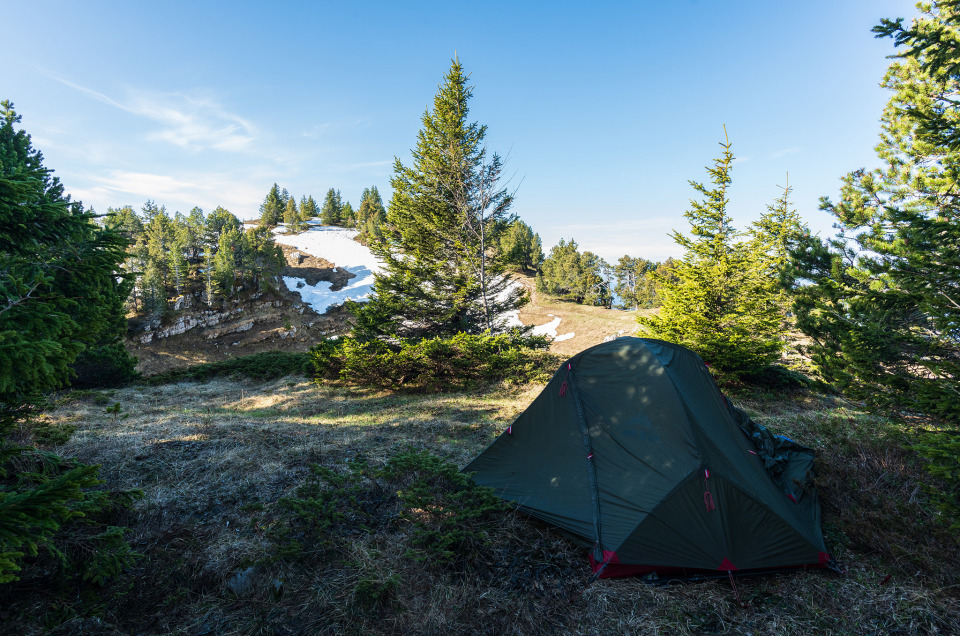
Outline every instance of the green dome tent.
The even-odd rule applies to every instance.
[[[591,562],[601,577],[648,573],[689,575],[827,565],[829,561],[820,527],[820,507],[809,480],[814,453],[788,439],[771,435],[723,397],[701,358],[680,346],[652,339],[620,338],[583,351],[564,363],[535,401],[489,447],[464,469],[478,484],[489,487],[530,514],[557,527],[591,550]]]

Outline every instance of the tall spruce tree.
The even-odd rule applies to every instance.
[[[121,270],[127,242],[119,231],[98,226],[80,204],[71,202],[57,178],[43,166],[42,154],[33,148],[30,136],[13,128],[20,120],[9,100],[0,103],[0,299],[0,512],[0,584],[17,579],[24,556],[37,556],[40,546],[49,546],[62,526],[85,513],[94,516],[99,507],[83,490],[100,483],[96,476],[98,467],[68,462],[50,454],[41,455],[8,437],[38,409],[44,392],[63,386],[70,380],[70,366],[84,350],[104,342],[117,344],[125,328],[122,309],[125,286]],[[102,565],[112,574],[129,562],[131,553],[119,534],[114,533],[114,557]],[[94,556],[97,547],[84,546]]]
[[[727,210],[730,174],[734,158],[728,138],[724,140],[720,157],[707,170],[713,185],[709,187],[694,181],[689,183],[703,198],[699,201],[691,201],[692,207],[684,215],[690,222],[690,238],[674,230],[671,238],[686,251],[683,259],[677,262],[672,274],[675,278],[657,277],[662,303],[658,315],[637,318],[641,333],[683,345],[693,350],[723,373],[735,376],[755,373],[776,360],[782,349],[779,313],[772,308],[769,286],[765,284],[762,262],[746,241],[740,241]]]
[[[798,246],[801,239],[809,232],[796,210],[791,206],[790,199],[791,188],[789,184],[782,188],[782,193],[773,204],[767,206],[767,210],[750,228],[751,243],[750,248],[762,268],[761,277],[769,288],[769,300],[776,305],[780,314],[784,333],[784,337],[792,322],[788,317],[791,301],[791,297],[783,282],[790,266],[790,252]]]
[[[908,29],[901,20],[884,20],[874,29],[879,37],[891,37],[905,49],[890,66],[882,84],[894,93],[883,113],[878,155],[885,165],[872,171],[860,169],[845,176],[838,203],[822,198],[820,207],[834,216],[839,235],[826,242],[807,236],[794,252],[795,266],[787,282],[791,284],[798,327],[814,341],[808,351],[822,375],[847,393],[881,408],[895,405],[935,413],[955,423],[960,421],[960,128],[956,97],[960,92],[960,7],[957,2],[933,2],[926,6]]]
[[[371,249],[384,263],[383,273],[376,276],[375,297],[365,306],[352,305],[358,321],[354,331],[360,339],[384,335],[416,338],[459,333],[501,332],[506,329],[501,315],[525,302],[522,290],[511,288],[502,260],[493,248],[491,229],[506,219],[514,197],[499,184],[503,167],[500,157],[494,154],[488,159],[484,143],[487,127],[468,120],[471,86],[459,60],[454,60],[435,96],[432,110],[424,112],[411,168],[395,159],[392,199],[388,210],[383,240],[374,242]]]
[[[356,227],[357,223],[356,214],[351,204],[347,201],[345,201],[341,209],[341,224],[346,227]]]
[[[242,237],[242,251],[241,256],[243,260],[241,264],[242,277],[249,280],[255,290],[260,291],[276,288],[280,274],[286,264],[281,247],[276,244],[270,231],[262,227],[257,227],[245,230]]]

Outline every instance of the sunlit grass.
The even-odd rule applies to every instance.
[[[289,630],[320,631],[357,620],[366,633],[455,633],[482,624],[499,633],[765,633],[960,633],[958,540],[937,521],[920,485],[925,476],[915,454],[902,448],[914,423],[893,414],[877,417],[840,398],[801,391],[774,394],[756,390],[734,399],[762,424],[818,451],[818,485],[828,546],[849,570],[845,577],[815,571],[738,579],[738,589],[750,608],[738,607],[726,579],[655,588],[635,579],[601,580],[587,586],[589,570],[581,552],[557,534],[512,512],[502,520],[502,537],[537,536],[524,553],[507,554],[486,573],[430,570],[405,558],[402,536],[374,532],[353,536],[334,567],[272,560],[271,509],[303,483],[313,463],[340,471],[355,457],[379,466],[404,449],[426,450],[463,466],[492,441],[540,393],[541,385],[507,388],[492,386],[466,393],[417,395],[318,385],[304,378],[292,377],[265,382],[223,380],[132,388],[66,397],[45,418],[52,425],[77,426],[72,438],[56,450],[102,466],[102,475],[113,488],[142,488],[146,494],[130,522],[134,548],[146,555],[125,582],[133,590],[112,606],[135,631],[246,633]],[[283,584],[282,596],[267,592],[241,604],[223,586],[229,575],[254,563]],[[106,413],[106,405],[121,403],[119,415]],[[518,556],[524,565],[509,566]]]

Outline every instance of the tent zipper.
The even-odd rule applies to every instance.
[[[585,416],[575,376],[572,369],[572,365],[568,365],[567,382],[570,394],[573,399],[578,419],[585,451],[593,508],[595,535],[596,540],[593,557],[598,562],[605,562],[604,547],[601,538],[600,507],[598,484],[594,459],[594,454],[588,425]]]

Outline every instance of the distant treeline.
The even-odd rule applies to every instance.
[[[331,187],[327,192],[322,207],[318,206],[312,195],[303,195],[298,205],[294,196],[290,196],[286,188],[281,189],[275,182],[260,207],[260,225],[269,229],[283,222],[291,232],[300,232],[305,230],[307,221],[317,218],[324,224],[359,229],[361,242],[382,237],[381,227],[386,221],[386,211],[380,194],[376,186],[363,189],[359,206],[355,211],[349,201],[344,201],[339,190]]]
[[[261,226],[244,230],[238,218],[222,207],[217,207],[208,216],[197,206],[186,215],[177,212],[171,217],[164,208],[148,200],[139,214],[129,207],[108,210],[105,224],[107,228],[120,230],[130,242],[123,269],[135,275],[133,290],[128,300],[130,309],[141,314],[165,313],[174,298],[201,290],[203,299],[208,304],[234,296],[243,290],[267,291],[277,288],[279,274],[285,263],[282,252],[269,229]]]
[[[655,308],[660,305],[660,280],[668,275],[674,264],[673,259],[658,263],[640,257],[622,256],[616,265],[612,265],[597,255],[589,251],[579,252],[577,243],[572,238],[568,241],[562,239],[552,250],[543,263],[537,275],[537,290],[581,304],[623,309]]]

